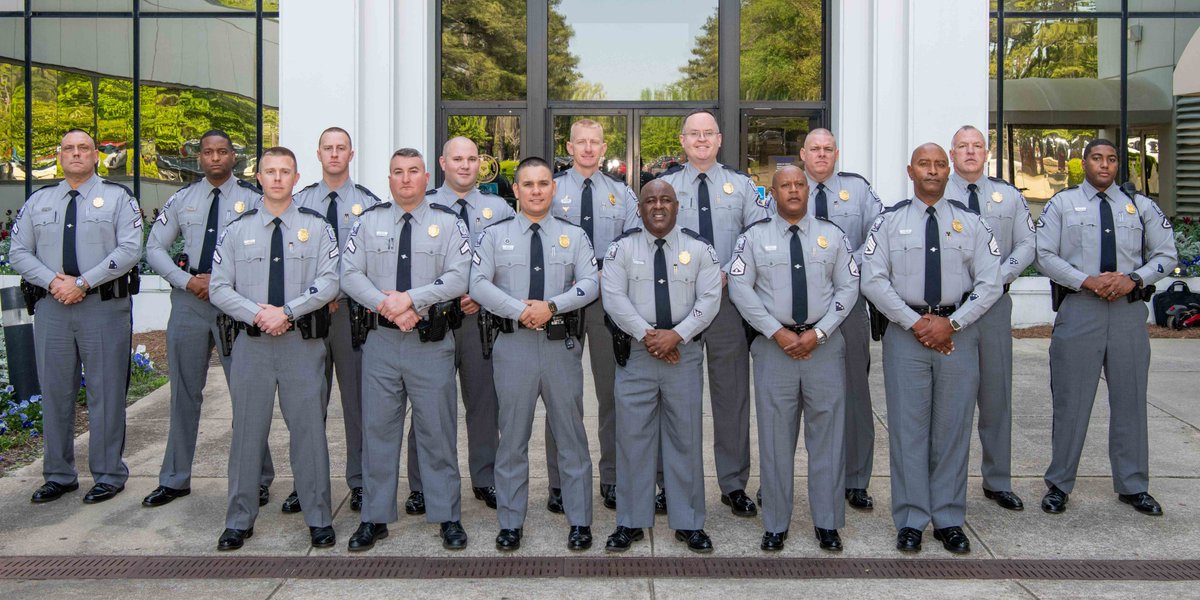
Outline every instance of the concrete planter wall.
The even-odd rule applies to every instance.
[[[1050,279],[1045,277],[1020,277],[1011,285],[1009,293],[1013,301],[1012,324],[1014,328],[1018,328],[1052,324],[1055,316],[1051,306]],[[1182,278],[1192,291],[1200,292],[1200,278]],[[1155,284],[1158,291],[1164,291],[1177,278],[1166,278]],[[1147,301],[1148,322],[1153,322],[1152,309]]]

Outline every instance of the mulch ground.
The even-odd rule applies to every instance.
[[[1193,329],[1177,330],[1148,324],[1147,328],[1150,338],[1175,339],[1200,339],[1200,329]],[[1053,329],[1052,325],[1045,325],[1018,329],[1013,329],[1013,337],[1018,339],[1037,338],[1050,338]]]

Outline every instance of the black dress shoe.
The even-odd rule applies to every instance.
[[[834,552],[840,552],[843,548],[840,536],[836,529],[824,529],[814,527],[815,535],[819,542],[819,547],[823,550]]]
[[[1044,512],[1054,514],[1058,514],[1065,511],[1070,496],[1055,486],[1051,486],[1041,501],[1041,507]]]
[[[629,549],[634,541],[640,541],[644,539],[644,531],[640,528],[630,528],[622,526],[617,526],[613,533],[608,538],[605,547],[606,552],[620,553]]]
[[[763,551],[771,552],[780,551],[784,548],[785,542],[788,537],[788,531],[780,532],[771,532],[767,531],[763,535],[760,547]]]
[[[992,491],[984,488],[984,492],[985,498],[995,501],[1001,507],[1009,510],[1022,511],[1024,507],[1023,502],[1016,494],[1010,491]]]
[[[176,499],[190,494],[190,488],[180,489],[176,489],[165,486],[159,486],[142,500],[142,505],[148,507],[156,507],[166,505]]]
[[[1143,492],[1131,495],[1119,494],[1120,501],[1124,503],[1129,504],[1140,513],[1152,516],[1162,516],[1163,512],[1159,503],[1148,493]]]
[[[965,554],[970,552],[970,543],[968,538],[963,531],[961,527],[955,526],[933,530],[934,538],[942,542],[943,547],[949,552],[957,554]]]
[[[900,530],[897,535],[896,549],[905,552],[917,552],[921,551],[922,532],[914,528],[906,527]]]
[[[243,546],[244,540],[253,536],[254,530],[253,527],[244,530],[238,529],[226,528],[218,539],[218,551],[224,551],[237,550]]]
[[[744,517],[752,517],[757,515],[757,508],[755,504],[743,490],[736,490],[727,495],[722,494],[721,498],[721,502],[726,505],[731,507],[731,511],[734,515]]]
[[[601,484],[600,489],[603,501],[603,505],[610,510],[616,510],[616,498],[615,485],[607,484]]]
[[[316,527],[310,526],[311,545],[315,548],[323,548],[332,547],[336,542],[336,535],[332,526]]]
[[[845,497],[851,507],[863,510],[873,510],[873,499],[868,493],[866,489],[858,488],[847,488],[845,491]]]
[[[583,551],[591,548],[593,540],[591,530],[589,526],[571,526],[568,536],[568,549],[574,551]]]
[[[32,503],[46,503],[57,499],[66,493],[74,491],[79,489],[78,482],[67,484],[62,484],[48,480],[33,493],[31,500]]]
[[[362,507],[362,502],[363,488],[360,486],[351,489],[350,498],[350,507],[352,511],[360,512]]]
[[[405,512],[410,515],[418,515],[426,513],[424,494],[420,491],[412,491],[405,502]]]
[[[467,534],[463,528],[460,521],[448,521],[441,523],[441,535],[443,548],[450,550],[461,550],[466,548],[468,543],[468,538]]]
[[[83,503],[88,504],[94,504],[106,501],[112,499],[124,489],[124,485],[119,487],[110,484],[98,483],[93,486],[85,495],[83,499]]]
[[[496,539],[496,549],[502,551],[514,551],[520,548],[520,543],[522,535],[522,529],[519,528],[515,529],[501,529]]]
[[[269,503],[270,497],[270,490],[269,486],[264,484],[260,484],[259,489],[259,507],[264,506]]]
[[[665,515],[668,513],[665,491],[660,489],[655,498],[655,513],[661,515]]]
[[[348,550],[352,552],[357,552],[369,550],[374,546],[376,541],[388,537],[388,529],[386,524],[382,523],[377,523],[363,522],[351,537],[348,544]]]
[[[550,492],[546,504],[546,508],[550,513],[560,514],[564,513],[563,502],[561,492],[561,488],[550,488]]]
[[[488,486],[484,487],[473,487],[474,497],[478,500],[482,500],[488,508],[496,509],[497,507],[496,492],[494,486]]]
[[[298,513],[302,511],[297,491],[293,490],[283,502],[281,506],[282,512],[290,514]]]
[[[701,529],[697,530],[676,530],[675,535],[676,539],[685,542],[689,550],[698,553],[710,553],[714,550],[710,537]]]

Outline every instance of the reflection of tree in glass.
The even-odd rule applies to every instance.
[[[566,150],[566,144],[569,140],[571,125],[578,120],[586,118],[597,122],[602,126],[604,134],[604,141],[607,145],[606,160],[617,159],[623,163],[626,158],[627,146],[626,117],[618,116],[570,115],[572,116],[557,116],[554,121],[554,153],[556,170],[568,168],[572,162]],[[602,163],[601,168],[607,172],[607,165]]]
[[[254,100],[215,90],[185,89],[143,85],[141,94],[142,104],[142,133],[143,177],[175,181],[190,181],[199,176],[194,152],[198,152],[198,145],[188,144],[210,129],[221,129],[230,136],[240,156],[235,168],[235,176],[245,177],[248,164],[247,152],[253,154],[256,141]],[[273,131],[277,139],[278,125],[278,112],[264,110],[264,133],[268,132],[268,116],[274,118]]]
[[[696,38],[692,51],[693,56],[686,65],[680,68],[683,77],[664,91],[672,100],[709,100],[717,98],[718,84],[718,9],[714,8],[714,14],[709,16],[703,27],[700,35]]]
[[[740,32],[740,61],[741,97],[747,100],[772,100],[813,101],[822,99],[823,77],[823,57],[822,0],[742,0]],[[713,41],[711,74],[705,73],[711,80],[713,98],[716,93],[716,38],[714,34]]]
[[[645,168],[657,172],[667,166],[667,162],[674,160],[682,161],[682,151],[679,141],[679,137],[683,121],[683,117],[642,117],[640,128],[640,155]]]
[[[524,0],[483,0],[475,2],[453,1],[442,2],[442,96],[449,100],[517,100],[525,98],[526,78],[526,20]]]
[[[1093,18],[1059,20],[1018,20],[1006,21],[1005,51],[1005,79],[1014,79],[1038,77],[1051,78],[1097,78],[1098,63],[1097,20]],[[993,59],[989,73],[994,79],[996,67]]]

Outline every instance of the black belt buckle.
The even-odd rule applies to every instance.
[[[565,320],[562,315],[555,315],[546,323],[544,327],[547,333],[547,339],[552,340],[565,340],[568,336],[568,328]]]

